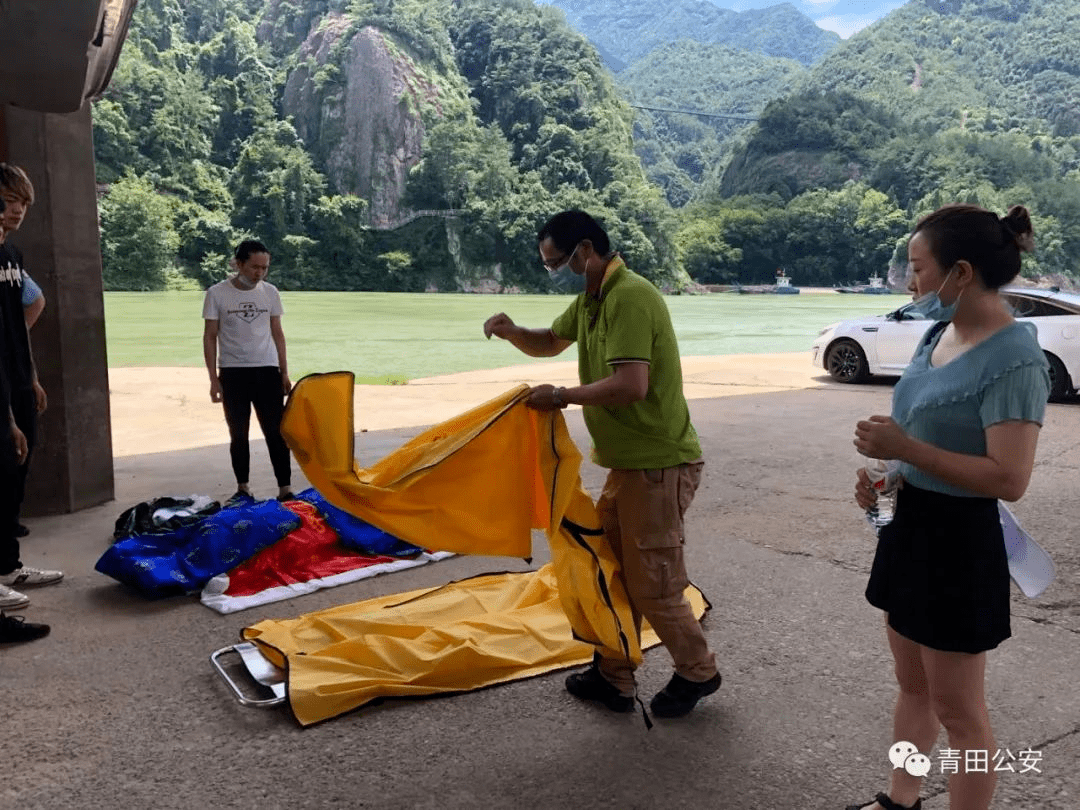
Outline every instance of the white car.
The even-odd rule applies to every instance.
[[[814,365],[823,367],[837,381],[850,383],[865,382],[871,375],[899,376],[909,363],[921,339],[933,322],[922,317],[909,303],[890,313],[835,323],[822,330],[813,344]],[[1059,400],[1075,393],[1080,379],[1080,294],[1050,289],[1006,287],[1000,291],[1019,319],[1036,325],[1039,342],[1050,365],[1051,389],[1050,400]]]

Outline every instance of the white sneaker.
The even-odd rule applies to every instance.
[[[30,602],[29,597],[5,585],[0,585],[0,608],[5,609],[17,609],[26,607]]]
[[[45,570],[27,566],[23,566],[8,574],[0,576],[0,585],[11,586],[44,585],[58,583],[63,577],[63,572],[54,570]]]

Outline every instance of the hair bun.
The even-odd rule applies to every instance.
[[[1028,210],[1023,205],[1016,205],[1011,207],[1006,215],[1000,219],[1006,238],[1013,240],[1021,252],[1032,252],[1034,248],[1034,237],[1032,224]]]

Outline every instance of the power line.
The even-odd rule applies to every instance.
[[[715,118],[753,122],[759,120],[754,117],[741,116],[728,114],[710,113],[698,111],[679,109],[663,108],[634,104],[629,104],[632,108],[652,111],[674,113],[691,115],[708,118]]]

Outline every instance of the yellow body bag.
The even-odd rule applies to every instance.
[[[290,707],[302,725],[320,721],[386,696],[422,695],[471,689],[580,663],[590,658],[595,646],[603,656],[640,662],[641,656],[624,587],[592,501],[579,480],[581,455],[569,435],[561,411],[539,412],[524,405],[528,387],[522,386],[428,430],[365,470],[354,459],[353,374],[341,372],[305,377],[293,388],[280,429],[309,481],[332,504],[401,539],[432,550],[530,558],[532,529],[546,530],[553,562],[536,573],[480,576],[438,588],[370,600],[285,621],[263,621],[244,630],[244,637],[257,641],[271,660],[287,669]],[[687,590],[698,617],[708,606],[694,587]]]

